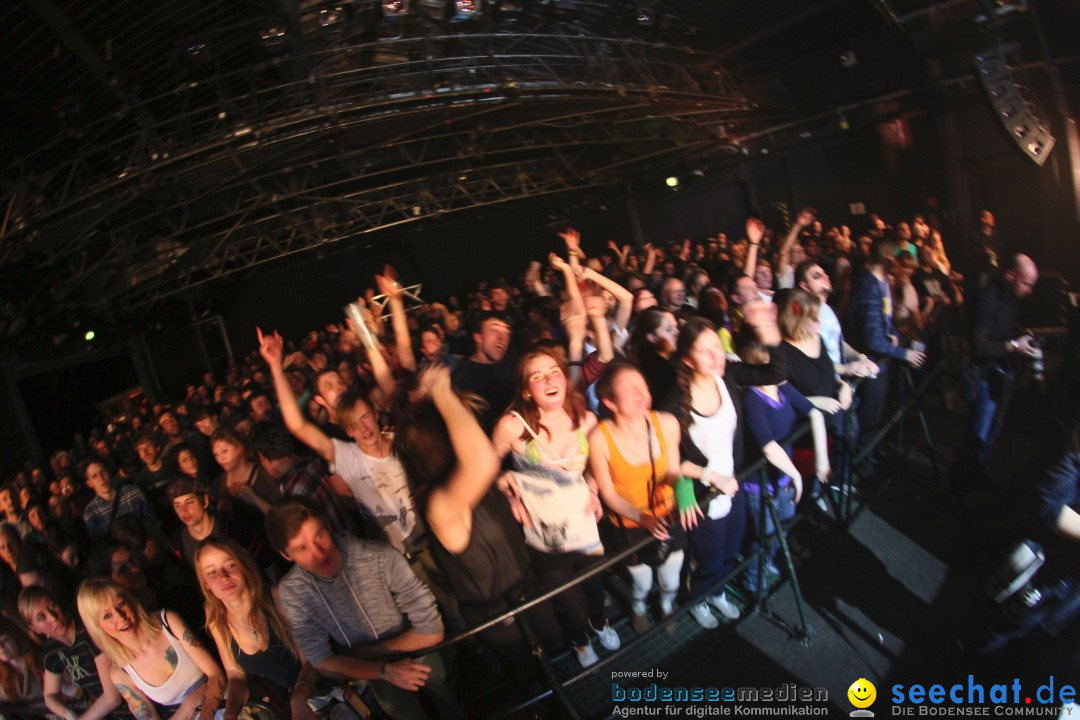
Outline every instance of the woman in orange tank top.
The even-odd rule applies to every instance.
[[[670,544],[672,552],[656,569],[659,580],[661,613],[666,616],[671,613],[678,588],[686,541],[685,531],[677,520],[671,522],[675,503],[673,483],[679,473],[680,460],[678,446],[680,431],[678,420],[670,414],[651,410],[652,396],[640,371],[628,363],[617,362],[612,364],[596,386],[597,397],[613,412],[613,419],[602,421],[590,435],[590,466],[616,535],[622,535],[628,544],[636,543],[648,533]],[[652,588],[653,568],[633,557],[627,568],[633,580],[632,598],[633,626],[640,632],[648,628],[646,616],[646,600]]]

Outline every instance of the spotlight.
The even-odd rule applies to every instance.
[[[679,185],[679,181],[678,177],[674,176],[668,176],[665,181],[666,185],[671,188],[677,188]]]
[[[92,330],[88,330],[84,336],[85,341],[89,342],[95,340],[95,332]]]
[[[259,27],[258,32],[259,41],[263,48],[273,54],[280,53],[286,49],[287,41],[287,26],[283,21],[273,20],[267,20]]]
[[[839,126],[841,130],[846,130],[850,129],[850,124],[846,117],[843,113],[839,113]]]
[[[346,21],[346,12],[343,6],[339,5],[321,9],[318,16],[318,24],[323,31],[330,33],[337,33],[341,32],[345,29]]]

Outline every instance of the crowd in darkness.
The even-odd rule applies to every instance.
[[[478,714],[476,697],[461,691],[460,663],[482,663],[489,683],[527,691],[537,668],[517,622],[496,624],[458,652],[439,651],[439,643],[573,577],[605,556],[652,535],[656,540],[613,571],[625,579],[626,598],[613,598],[603,573],[524,613],[539,642],[551,653],[569,652],[586,668],[619,647],[631,629],[616,630],[610,621],[623,614],[639,634],[680,605],[706,630],[740,618],[745,600],[782,578],[771,522],[760,510],[764,496],[774,497],[782,521],[804,512],[827,520],[837,448],[868,444],[890,410],[890,378],[940,361],[944,323],[957,323],[968,300],[938,230],[920,216],[890,226],[875,215],[861,228],[825,225],[806,209],[778,234],[751,216],[741,237],[638,247],[589,241],[568,228],[545,263],[534,262],[512,283],[501,278],[440,304],[413,296],[386,267],[344,321],[287,341],[271,328],[251,329],[260,349],[218,377],[209,372],[171,403],[141,397],[41,465],[27,466],[0,486],[0,696],[6,703],[41,702],[61,718],[237,718],[246,704],[262,701],[282,717],[464,717]],[[977,380],[970,428],[954,476],[958,493],[978,484],[1007,399],[987,384],[1036,349],[1016,325],[1016,305],[1038,278],[1033,262],[1023,256],[998,261],[992,215],[983,213],[968,288],[995,303],[987,312],[972,311]],[[720,583],[760,541],[765,555],[727,588]],[[767,462],[768,476],[740,481],[735,473],[760,457]],[[785,439],[804,417],[813,441],[795,449]]]

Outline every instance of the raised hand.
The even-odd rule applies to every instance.
[[[555,253],[551,253],[549,256],[549,263],[553,269],[563,272],[569,267],[565,261]]]
[[[304,366],[309,366],[310,362],[303,351],[296,351],[286,356],[283,362],[284,367],[288,367],[293,365]]]
[[[264,334],[261,328],[257,328],[257,336],[259,343],[259,348],[260,354],[267,363],[272,367],[281,367],[283,348],[283,341],[280,335],[275,331],[270,334]]]
[[[403,286],[398,282],[396,271],[389,265],[384,265],[383,273],[375,275],[376,284],[380,292],[389,298],[394,299],[400,298],[404,290]]]
[[[450,389],[451,385],[451,374],[448,366],[443,364],[430,365],[421,372],[417,382],[417,388],[423,398],[430,397],[440,391]]]
[[[765,228],[765,224],[759,218],[751,217],[746,220],[745,228],[747,237],[752,244],[759,244],[764,234]]]
[[[580,247],[580,234],[577,230],[568,227],[565,231],[558,233],[559,237],[562,238],[568,250],[578,250]]]
[[[796,224],[802,227],[811,225],[815,217],[813,210],[806,208],[799,212],[796,220]]]
[[[777,345],[781,340],[779,329],[777,323],[777,308],[775,304],[767,301],[756,300],[744,304],[743,311],[746,323],[755,329],[761,342],[768,346]]]

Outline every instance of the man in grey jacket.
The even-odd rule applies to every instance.
[[[267,536],[276,550],[295,564],[279,585],[280,603],[293,631],[296,642],[312,665],[327,677],[371,681],[378,701],[389,714],[400,720],[427,718],[416,694],[422,687],[444,718],[465,716],[448,683],[442,659],[435,652],[416,659],[394,659],[435,645],[443,640],[443,625],[432,593],[414,574],[400,552],[386,544],[360,540],[348,535],[332,535],[321,507],[306,497],[291,497],[274,503],[266,517]]]

